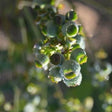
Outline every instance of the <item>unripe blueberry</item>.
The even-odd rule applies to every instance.
[[[59,53],[57,53],[53,54],[50,58],[50,62],[55,65],[59,65],[60,64],[61,65],[64,61],[64,56],[63,55]]]
[[[47,34],[48,38],[53,38],[57,36],[57,28],[53,21],[51,20],[52,21],[48,21],[46,25],[47,29]]]
[[[38,54],[35,59],[35,64],[37,68],[41,68],[46,66],[49,62],[49,57],[46,55],[42,54]]]
[[[67,80],[75,78],[77,75],[78,77],[78,75],[80,72],[81,67],[80,66],[76,61],[72,60],[68,60],[64,62],[62,66],[62,68],[64,75],[63,77],[66,79],[69,79]]]
[[[61,68],[59,67],[61,66],[54,66],[51,68],[50,69],[49,73],[48,78],[50,78],[52,82],[58,83],[59,82],[62,80],[62,77],[61,77],[63,73]]]
[[[65,16],[60,14],[56,14],[58,15],[55,15],[54,20],[54,22],[58,25],[62,25],[65,21]]]
[[[66,23],[62,26],[62,31],[65,36],[69,37],[73,37],[77,35],[78,31],[78,25],[71,21],[70,21]]]
[[[65,78],[63,80],[65,84],[69,87],[74,87],[80,85],[82,80],[82,74],[80,73],[79,72],[78,76],[77,76],[74,78],[69,80]]]
[[[76,49],[72,51],[70,59],[73,60],[77,61],[79,64],[83,64],[83,63],[87,62],[87,57],[86,53],[83,49],[79,48]]]
[[[73,21],[77,19],[78,17],[75,11],[73,10],[72,10],[66,13],[66,19],[69,20]]]
[[[74,37],[76,40],[76,44],[79,44],[82,49],[85,49],[85,44],[84,37],[80,36],[82,35],[78,35]]]

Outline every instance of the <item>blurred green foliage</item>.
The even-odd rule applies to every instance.
[[[33,50],[32,49],[34,44],[37,43],[42,36],[40,32],[40,29],[34,24],[35,14],[34,10],[29,6],[24,8],[17,12],[20,14],[15,20],[17,26],[18,24],[19,30],[20,28],[21,40],[18,42],[13,41],[15,40],[11,40],[10,45],[7,50],[0,50],[0,112],[112,112],[112,92],[108,79],[112,69],[111,64],[107,62],[106,58],[104,63],[102,59],[100,59],[96,58],[92,59],[92,57],[88,55],[89,59],[88,63],[83,65],[82,66],[82,71],[81,69],[83,79],[81,85],[77,87],[73,88],[69,88],[64,85],[64,84],[60,82],[59,84],[54,84],[47,78],[48,71],[40,69],[35,67],[34,62]],[[25,4],[32,5],[31,1],[22,3]],[[46,0],[40,3],[41,4],[45,4]],[[40,0],[35,0],[36,3]],[[52,5],[56,2],[51,2]],[[47,1],[50,2],[50,0]]]

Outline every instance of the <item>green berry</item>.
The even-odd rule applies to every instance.
[[[74,10],[70,10],[72,11],[67,12],[66,17],[67,20],[69,20],[73,21],[77,19],[78,17],[75,11]]]
[[[70,60],[68,60],[64,62],[62,66],[62,69],[64,74],[64,78],[68,79],[72,79],[76,77],[80,72],[81,67],[80,66],[76,61]]]
[[[54,20],[54,22],[58,25],[62,25],[65,21],[65,16],[60,14],[56,14],[58,15],[55,15]]]
[[[48,21],[46,25],[47,29],[47,34],[48,38],[53,38],[57,36],[57,28],[53,21],[51,20],[49,21]]]
[[[63,73],[60,67],[58,66],[54,66],[51,68],[50,69],[48,77],[52,80],[50,81],[57,83],[61,81],[62,79],[62,75]]]
[[[78,76],[74,77],[76,78],[70,79],[69,80],[65,78],[63,80],[65,84],[69,87],[74,87],[80,85],[82,80],[82,74],[80,73],[79,72]]]
[[[38,54],[35,59],[35,64],[37,68],[41,68],[46,66],[49,62],[49,57],[46,55],[42,54]]]
[[[79,48],[76,49],[72,51],[70,59],[77,61],[79,64],[83,64],[83,63],[87,62],[87,57],[86,53],[83,49]]]
[[[73,23],[75,22],[70,21],[66,23],[62,26],[62,31],[64,35],[68,37],[72,37],[76,36],[78,32],[78,28],[77,24]]]
[[[80,36],[82,35],[78,35],[74,37],[76,40],[76,44],[79,44],[82,49],[85,49],[85,44],[84,37]]]
[[[50,58],[50,62],[55,65],[58,65],[63,63],[64,61],[64,56],[63,55],[59,53],[57,53],[53,54]]]
[[[71,71],[68,70],[65,75],[66,78],[68,79],[72,79],[77,76],[76,75],[76,74],[70,70]]]
[[[72,37],[73,35],[77,33],[77,27],[74,25],[71,25],[68,27],[67,28],[66,32],[67,30],[67,35],[68,37]]]

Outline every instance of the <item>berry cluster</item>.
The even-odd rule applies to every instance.
[[[39,28],[44,38],[42,41],[37,44],[34,45],[35,63],[36,67],[40,68],[44,68],[47,66],[49,70],[49,73],[48,78],[50,78],[52,82],[58,83],[59,82],[63,80],[63,81],[68,87],[80,85],[82,79],[82,75],[80,71],[81,69],[80,63],[81,65],[87,61],[87,56],[85,50],[85,44],[84,39],[81,35],[81,25],[77,24],[74,22],[77,18],[77,15],[75,11],[73,10],[70,11],[65,14],[67,15],[63,15],[59,14],[58,13],[55,7],[49,6],[42,7],[36,6],[35,9],[37,12],[37,17],[35,21]]]

